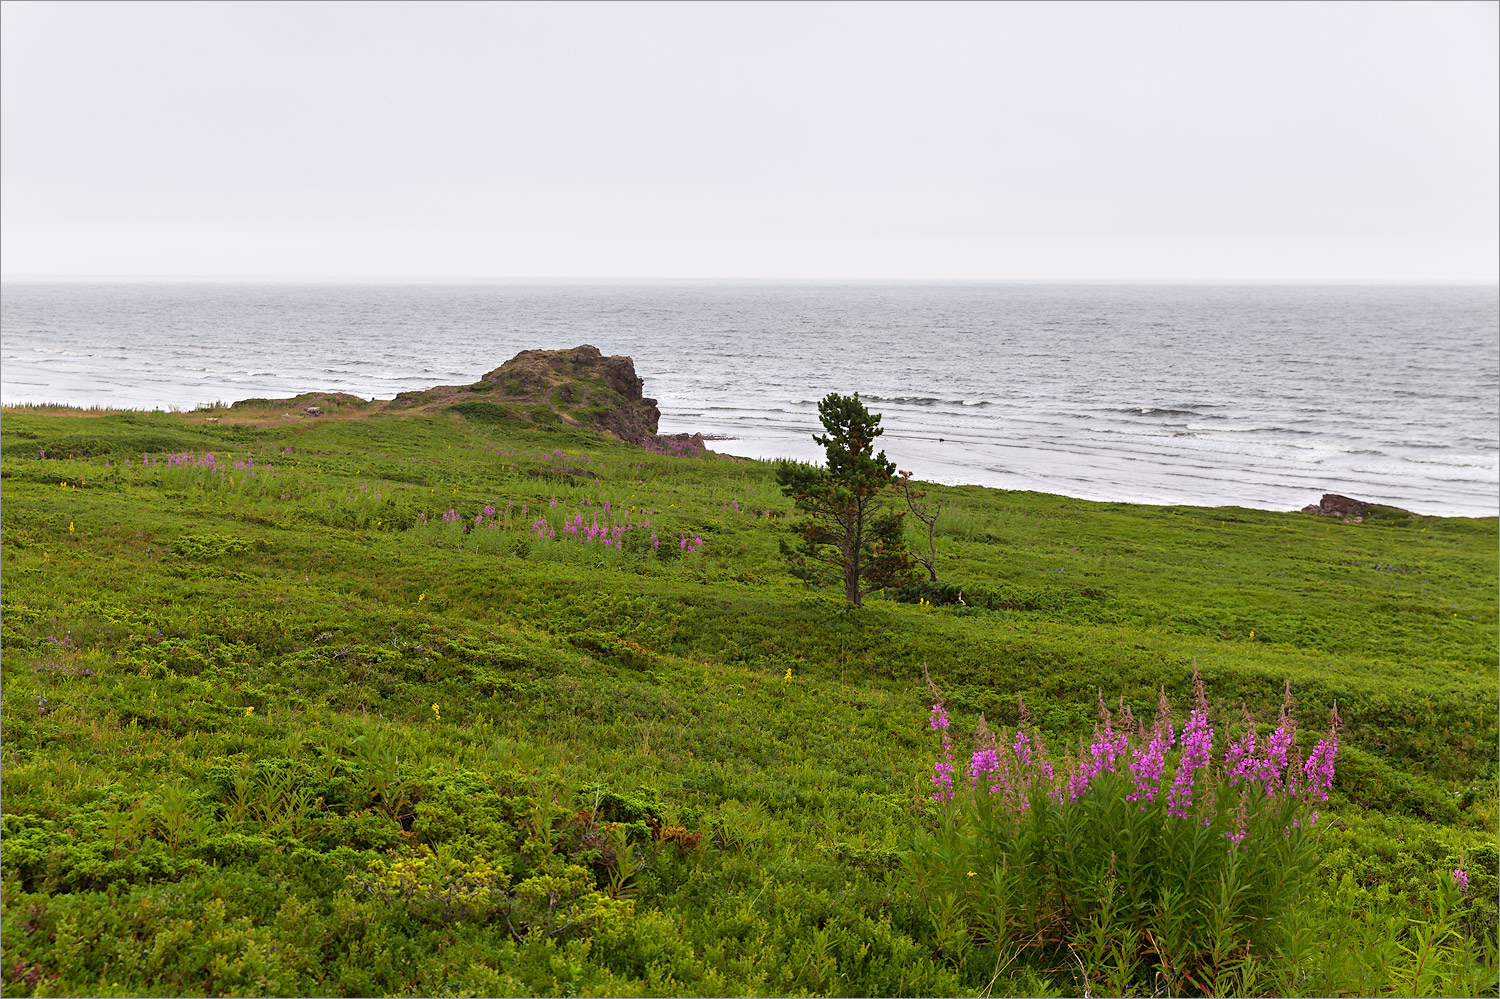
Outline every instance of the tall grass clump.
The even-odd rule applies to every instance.
[[[1143,989],[1227,994],[1256,991],[1252,980],[1267,961],[1308,946],[1294,912],[1315,867],[1313,829],[1334,777],[1340,720],[1334,707],[1326,734],[1305,757],[1299,747],[1289,685],[1276,729],[1264,738],[1249,717],[1234,738],[1211,720],[1202,682],[1195,675],[1195,701],[1179,728],[1164,693],[1150,727],[1136,722],[1127,707],[1113,714],[1101,699],[1094,738],[1055,760],[1024,708],[1016,731],[991,732],[981,714],[966,764],[956,768],[946,708],[935,684],[929,726],[941,736],[943,749],[931,779],[939,820],[919,848],[918,891],[932,916],[938,947],[957,963],[976,941],[1003,955],[1031,951],[1066,955],[1093,988],[1121,995]]]

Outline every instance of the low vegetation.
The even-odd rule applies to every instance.
[[[1496,988],[1496,520],[1367,516],[1362,524],[1236,508],[1147,507],[924,484],[943,509],[931,532],[942,583],[928,579],[848,604],[841,587],[811,588],[791,574],[779,550],[797,516],[768,465],[677,447],[645,447],[487,412],[347,411],[316,417],[222,409],[184,415],[33,410],[6,412],[3,424],[3,977],[6,994],[1493,994]],[[1156,718],[1162,700],[1192,707],[1138,733],[1113,772],[1101,769],[1076,801],[1032,772],[994,795],[985,733],[1009,728],[1047,745],[1057,776],[1107,732],[1128,735],[1121,709]],[[1261,752],[1281,727],[1287,683],[1302,721],[1287,752],[1306,760],[1338,711],[1336,758],[1322,801],[1234,783],[1225,751],[1257,732]],[[1129,763],[1166,727],[1156,795],[1143,805]],[[1195,711],[1215,720],[1207,763],[1184,762]],[[993,734],[996,766],[1020,768],[1014,733]],[[1171,788],[1202,768],[1190,818]],[[951,799],[932,783],[949,736]],[[1118,838],[1140,845],[1135,876]]]

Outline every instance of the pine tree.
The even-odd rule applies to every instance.
[[[802,542],[794,547],[781,542],[794,574],[812,582],[832,571],[841,577],[848,602],[859,607],[865,594],[905,582],[913,570],[903,537],[903,512],[882,509],[879,501],[894,482],[895,466],[882,452],[874,453],[874,439],[882,434],[879,415],[869,413],[858,397],[831,393],[818,404],[819,415],[826,433],[813,438],[825,448],[826,466],[821,468],[807,463],[786,461],[777,464],[776,481],[807,518],[792,526]]]

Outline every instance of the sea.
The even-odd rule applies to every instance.
[[[594,345],[606,354],[628,354],[662,412],[662,432],[703,432],[717,451],[754,458],[818,459],[816,403],[827,393],[857,394],[882,420],[881,446],[898,467],[929,481],[1033,490],[1092,500],[1292,510],[1333,492],[1433,515],[1494,517],[1500,509],[1500,291],[1496,287],[782,284],[489,285],[33,283],[0,284],[0,403],[189,410],[207,403],[325,390],[386,399],[403,390],[470,383],[523,349]]]

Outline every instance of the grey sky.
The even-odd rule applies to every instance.
[[[0,33],[0,232],[5,275],[486,278],[725,278],[1067,280],[1496,280],[1500,261],[1500,5],[1493,3],[898,5],[4,4]]]

